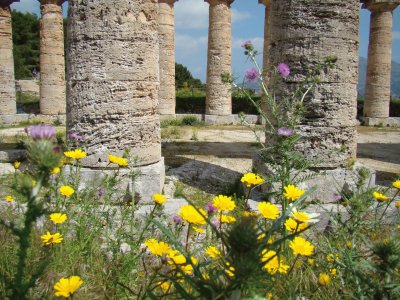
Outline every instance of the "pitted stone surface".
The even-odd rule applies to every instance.
[[[208,53],[207,70],[206,104],[206,114],[213,115],[230,115],[232,110],[231,95],[231,84],[223,83],[221,79],[221,74],[226,73],[231,73],[231,10],[230,5],[234,0],[206,0],[210,4],[209,9]]]
[[[122,155],[126,148],[130,148],[132,152],[139,160],[137,165],[141,166],[160,162],[161,152],[159,120],[156,112],[159,86],[159,74],[158,61],[159,57],[158,34],[158,5],[156,0],[103,0],[98,0],[69,1],[68,60],[68,78],[67,129],[85,136],[88,157],[81,161],[85,167],[105,167],[108,163],[108,154]]]
[[[11,10],[8,5],[6,6],[0,6],[0,114],[16,114],[16,105],[15,82],[14,72],[13,49],[12,35],[11,16]]]
[[[66,98],[65,75],[64,45],[63,22],[61,0],[41,0],[41,4],[40,37],[40,74],[41,78],[40,85],[40,110],[42,114],[54,115],[57,114],[65,114],[66,110]]]
[[[306,66],[311,67],[323,61],[325,57],[332,56],[337,57],[336,65],[334,69],[322,74],[320,82],[315,92],[310,93],[305,99],[308,111],[305,121],[300,127],[303,138],[300,144],[299,149],[312,159],[317,159],[320,167],[332,168],[342,166],[351,158],[355,157],[356,141],[356,111],[358,59],[359,3],[355,1],[311,0],[286,0],[271,2],[270,39],[270,66],[276,66],[280,63],[286,63],[290,66],[292,74],[301,74],[296,76],[291,75],[281,84],[276,93],[277,98],[287,95],[293,90],[304,77]]]
[[[158,29],[160,50],[160,85],[158,109],[158,113],[162,115],[171,115],[175,114],[175,54],[174,31],[174,3],[178,0],[159,0],[159,17],[158,21],[159,25]]]
[[[385,118],[389,117],[390,96],[391,68],[392,52],[392,25],[393,11],[400,3],[400,1],[366,1],[363,6],[371,11],[370,26],[367,69],[366,90],[363,115],[366,117],[381,118]]]

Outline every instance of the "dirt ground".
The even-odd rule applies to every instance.
[[[195,162],[195,167],[203,170],[208,168],[227,176],[239,173],[241,174],[250,170],[252,165],[252,158],[259,146],[256,136],[257,134],[261,143],[264,139],[261,126],[254,127],[254,132],[245,127],[239,126],[216,126],[186,127],[163,128],[162,152],[167,167],[167,171],[181,166],[188,162]],[[358,131],[358,141],[357,160],[362,163],[373,168],[377,171],[377,181],[389,180],[400,173],[400,128],[388,128],[366,127],[359,126]],[[0,136],[3,141],[9,141],[12,137],[25,135],[23,128],[0,129]],[[0,148],[7,147],[4,143]]]
[[[210,168],[219,168],[221,173],[229,173],[228,170],[238,173],[243,173],[251,170],[253,156],[258,147],[257,139],[255,133],[260,137],[259,142],[264,140],[260,126],[254,133],[246,128],[237,126],[229,126],[209,127],[207,126],[198,128],[186,127],[180,127],[178,132],[173,139],[165,138],[162,144],[162,153],[165,158],[166,165],[170,168],[176,168],[190,161],[196,161],[196,166],[201,169]],[[400,174],[400,128],[383,128],[361,127],[357,127],[358,133],[358,138],[357,161],[371,167],[377,171],[377,181],[382,182],[389,180]]]

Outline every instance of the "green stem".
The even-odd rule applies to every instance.
[[[24,272],[26,267],[26,263],[27,255],[30,245],[30,236],[32,231],[33,225],[37,219],[42,215],[41,209],[36,202],[38,194],[41,188],[43,180],[43,176],[42,174],[35,186],[32,190],[28,198],[27,209],[25,213],[25,217],[24,226],[22,229],[17,231],[18,241],[19,247],[17,253],[18,260],[17,267],[17,271],[14,277],[14,282],[13,293],[11,299],[26,299],[27,290],[31,287],[24,284]]]
[[[148,220],[147,218],[146,224],[141,233],[138,239],[139,244],[140,243],[146,230],[147,230],[150,224],[154,214],[155,210],[157,206],[157,203],[153,208],[150,214]]]

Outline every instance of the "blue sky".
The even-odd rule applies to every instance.
[[[206,75],[208,20],[208,9],[209,5],[202,0],[179,0],[175,5],[175,29],[176,61],[188,67],[194,76],[205,82]],[[258,4],[258,0],[235,0],[232,6],[232,65],[233,73],[238,77],[242,77],[244,73],[251,65],[246,59],[240,46],[242,41],[247,40],[252,40],[257,49],[262,52],[264,24],[264,16],[265,10],[263,5]],[[370,12],[368,10],[360,9],[360,56],[367,57]],[[400,63],[400,6],[394,11],[393,18],[393,38],[392,59]],[[21,0],[21,2],[12,4],[12,8],[21,11],[25,11],[40,14],[39,1],[35,0]],[[63,3],[64,15],[66,15],[67,7],[67,3]],[[262,59],[260,54],[260,63]]]

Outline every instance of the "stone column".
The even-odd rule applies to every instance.
[[[277,99],[291,93],[304,78],[306,67],[312,67],[321,62],[328,56],[333,56],[337,58],[335,68],[321,74],[319,83],[316,90],[310,93],[305,100],[305,104],[308,110],[305,120],[297,130],[303,137],[299,145],[299,150],[305,153],[309,159],[313,159],[318,162],[317,166],[321,168],[335,168],[346,165],[349,160],[356,157],[356,107],[358,71],[359,10],[359,1],[305,0],[280,0],[271,2],[271,18],[269,50],[270,65],[275,66],[282,62],[289,65],[291,69],[291,74],[275,92]]]
[[[363,8],[367,8],[371,11],[370,26],[370,32],[368,52],[368,57],[365,100],[363,113],[364,117],[383,118],[389,118],[390,96],[391,92],[390,88],[391,76],[392,40],[392,11],[400,4],[399,0],[389,1],[368,0],[363,3]]]
[[[2,0],[0,3],[0,115],[16,114],[16,101],[15,84],[14,69],[13,52],[12,29],[11,10],[9,6],[14,2],[19,2],[17,1],[6,1]]]
[[[66,0],[40,0],[41,15],[40,26],[40,110],[41,114],[50,115],[65,114],[66,110],[66,97],[65,74],[64,45],[63,23],[62,8],[62,4]]]
[[[70,0],[68,21],[67,82],[67,130],[83,135],[88,156],[82,160],[83,167],[92,169],[117,167],[108,163],[108,157],[110,153],[121,157],[127,149],[137,158],[136,166],[140,167],[141,173],[136,183],[141,185],[135,189],[148,200],[152,193],[161,192],[164,170],[161,157],[161,144],[159,119],[157,110],[159,79],[158,4],[156,0]]]
[[[259,3],[265,5],[265,10],[264,29],[263,62],[263,76],[262,76],[264,83],[268,84],[269,79],[270,75],[269,54],[270,27],[271,10],[270,3],[271,5],[271,0],[259,0]],[[268,114],[268,107],[266,97],[264,94],[262,97],[261,107],[264,112],[271,118]],[[260,120],[263,122],[266,120]]]
[[[178,0],[159,0],[159,11],[158,28],[160,51],[160,80],[159,101],[157,109],[160,115],[175,115],[175,110],[176,97],[175,88],[175,56],[174,33],[174,3]]]
[[[207,79],[206,98],[206,115],[230,115],[232,111],[231,88],[230,84],[223,83],[221,79],[221,74],[226,72],[231,73],[231,10],[230,5],[235,0],[204,0],[209,3],[209,20],[208,43]]]
[[[269,49],[270,31],[269,33],[270,25],[271,10],[270,7],[271,0],[259,0],[259,3],[265,5],[265,13],[264,26],[264,30],[263,61],[263,77],[265,82],[267,82],[268,75],[267,72],[268,72],[270,68],[269,63]]]

